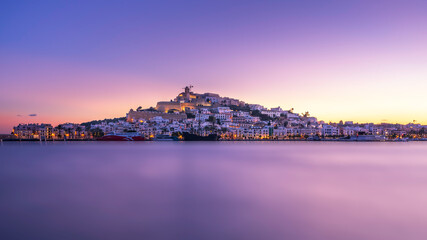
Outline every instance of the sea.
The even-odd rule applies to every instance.
[[[121,239],[197,239],[340,240],[427,240],[427,142],[381,142],[375,143],[345,142],[4,142],[0,146],[0,239]]]

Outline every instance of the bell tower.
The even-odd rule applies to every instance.
[[[185,90],[184,93],[184,97],[185,101],[189,102],[190,100],[190,91],[192,87],[193,89],[193,86],[191,85],[187,86],[183,89]]]

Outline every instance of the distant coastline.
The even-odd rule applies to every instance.
[[[296,113],[293,108],[283,109],[279,106],[269,109],[259,104],[250,104],[238,99],[227,97],[223,97],[215,93],[196,93],[192,91],[193,86],[187,86],[171,101],[159,101],[155,107],[130,109],[125,117],[92,121],[84,123],[66,123],[56,126],[46,123],[21,124],[13,127],[11,135],[4,135],[0,138],[5,140],[52,141],[83,141],[106,140],[110,141],[185,140],[209,140],[208,136],[215,135],[214,140],[231,141],[259,141],[263,140],[274,141],[411,141],[427,139],[427,126],[414,122],[406,124],[392,124],[356,123],[352,121],[341,121],[337,123],[320,121],[308,112]],[[194,139],[184,138],[190,134]]]

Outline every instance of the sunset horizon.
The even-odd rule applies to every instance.
[[[360,1],[350,2],[330,1],[266,2],[243,2],[236,4],[220,1],[203,4],[188,2],[184,4],[144,2],[105,2],[100,9],[95,2],[75,2],[71,3],[43,1],[38,3],[24,1],[20,4],[6,3],[1,11],[0,38],[0,82],[5,87],[0,90],[0,133],[10,133],[12,127],[20,123],[52,123],[79,122],[122,116],[131,108],[153,106],[158,101],[172,99],[178,89],[192,83],[197,91],[217,93],[268,107],[294,108],[298,112],[308,112],[326,122],[350,121],[371,123],[414,123],[427,124],[427,104],[425,92],[427,85],[427,46],[427,31],[423,24],[427,19],[424,10],[427,4],[421,1]]]
[[[20,124],[45,123],[56,125],[68,123],[75,123],[77,124],[85,122],[89,122],[95,120],[100,120],[124,117],[126,116],[130,109],[135,109],[139,107],[146,108],[155,107],[157,101],[167,101],[174,98],[174,96],[183,88],[178,88],[174,93],[172,88],[170,98],[160,99],[153,99],[153,102],[148,104],[135,104],[131,106],[115,106],[118,108],[110,109],[110,108],[105,112],[96,112],[96,114],[87,113],[87,116],[68,116],[42,115],[35,113],[29,113],[31,112],[17,114],[9,124],[0,129],[4,129],[3,134],[7,134],[11,132],[13,126]],[[352,115],[346,118],[336,116],[338,117],[333,118],[334,114],[328,114],[316,113],[308,109],[302,110],[305,108],[295,108],[291,106],[286,106],[278,104],[272,104],[268,105],[257,102],[252,102],[244,101],[250,104],[259,104],[268,108],[280,107],[287,110],[294,109],[295,112],[302,114],[306,112],[309,112],[311,116],[317,117],[319,121],[339,123],[341,121],[350,121],[361,124],[367,124],[371,123],[378,124],[384,123],[391,124],[403,124],[414,123],[423,125],[427,125],[427,122],[421,122],[415,119],[411,120],[410,116],[405,115],[403,116],[396,116],[405,120],[399,121],[395,121],[382,118],[378,116],[371,118],[364,116],[356,116]],[[197,92],[214,92],[212,91],[205,91],[201,90]],[[239,98],[235,96],[226,96],[229,97],[234,97]],[[196,91],[199,90],[196,85]],[[93,108],[97,110],[97,107]],[[66,111],[68,109],[62,109]],[[324,115],[324,118],[320,117]]]

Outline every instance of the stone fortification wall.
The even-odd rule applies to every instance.
[[[127,121],[130,122],[136,121],[140,119],[143,119],[148,120],[154,117],[159,116],[160,116],[165,119],[179,120],[186,119],[187,117],[187,115],[183,113],[178,114],[174,113],[169,113],[150,111],[140,111],[142,112],[131,110],[127,115]]]

